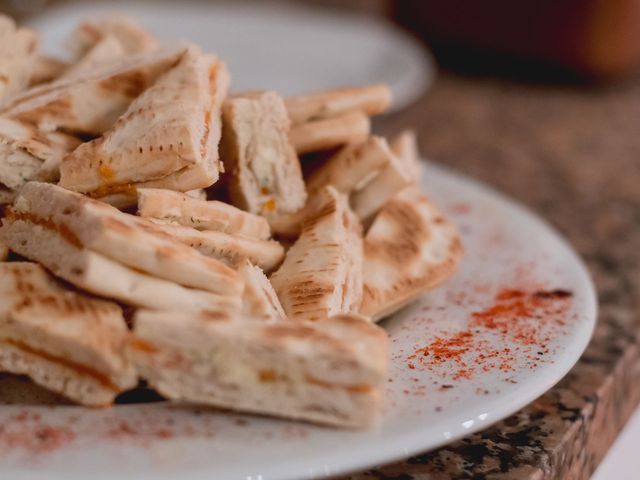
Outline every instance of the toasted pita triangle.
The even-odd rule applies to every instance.
[[[81,142],[76,138],[62,133],[52,132],[40,132],[33,126],[5,118],[0,117],[0,139],[2,154],[0,182],[10,188],[17,188],[30,180],[57,181],[59,174],[59,167],[62,157],[74,149]],[[12,181],[7,179],[7,170],[12,171],[18,176]]]
[[[337,190],[342,193],[349,194],[364,187],[382,168],[392,161],[392,154],[385,139],[377,136],[372,136],[361,142],[346,146],[331,157],[309,176],[307,187],[310,193],[314,194],[329,185],[333,186]]]
[[[238,266],[243,260],[247,259],[267,272],[271,271],[279,265],[284,257],[284,247],[275,240],[261,240],[240,235],[235,235],[213,230],[200,231],[190,227],[154,220],[155,227],[179,241],[195,249],[203,255],[219,260],[232,267]]]
[[[298,158],[289,140],[289,121],[282,97],[274,92],[256,92],[248,94],[235,95],[223,104],[223,134],[221,146],[221,154],[229,173],[229,190],[233,203],[243,209],[256,214],[293,212],[303,207],[306,200],[305,187]]]
[[[138,192],[138,212],[140,216],[173,222],[200,230],[214,230],[263,240],[267,240],[271,236],[269,225],[264,218],[244,211],[220,201],[193,198],[186,194],[169,190],[141,188]]]
[[[270,321],[280,321],[284,320],[286,316],[275,291],[269,281],[260,267],[253,265],[247,260],[240,265],[238,271],[244,280],[245,288],[242,299],[243,305],[242,314],[248,318],[258,319],[262,319]]]
[[[84,290],[137,307],[164,310],[179,310],[192,311],[226,309],[236,311],[240,310],[240,295],[221,295],[185,287],[171,281],[154,277],[135,269],[130,268],[96,252],[75,245],[69,241],[69,234],[50,229],[40,220],[35,223],[25,219],[17,219],[10,216],[4,220],[0,236],[10,249],[18,254],[41,264],[55,275]]]
[[[0,103],[7,97],[25,88],[28,84],[37,54],[38,41],[35,33],[30,30],[17,28],[13,20],[6,16],[0,14]]]
[[[42,165],[42,161],[33,156],[27,152],[14,146],[4,143],[0,143],[0,183],[10,190],[17,190],[30,179],[35,177]]]
[[[186,48],[182,46],[170,46],[151,53],[126,56],[119,62],[81,73],[70,78],[62,78],[53,82],[33,87],[6,100],[2,115],[35,124],[43,130],[51,131],[59,129],[93,135],[98,135],[109,129],[125,111],[134,98],[138,96],[162,74],[176,64],[184,54]]]
[[[270,322],[227,316],[223,313],[188,315],[177,312],[153,312],[141,310],[134,316],[134,333],[130,345],[130,356],[141,374],[156,390],[169,399],[192,402],[243,411],[296,419],[348,428],[364,428],[373,425],[380,411],[382,390],[387,380],[387,362],[388,338],[384,330],[360,317],[335,317],[309,325],[296,322]],[[180,363],[171,360],[180,358]]]
[[[85,22],[79,25],[72,34],[68,42],[69,46],[78,58],[84,55],[106,37],[110,36],[116,38],[121,45],[126,54],[147,52],[156,49],[159,45],[158,40],[152,35],[131,19],[124,16],[115,16],[96,22]]]
[[[218,154],[217,145],[219,137],[219,131],[212,125],[210,140],[209,142],[211,149],[207,151],[212,155],[206,157],[202,157],[199,162],[192,166],[189,166],[158,179],[137,183],[135,187],[144,188],[159,188],[179,191],[183,192],[199,188],[207,188],[214,184],[218,179],[220,174],[223,170],[223,164],[217,159]],[[219,115],[213,113],[212,118],[219,118]]]
[[[58,78],[68,69],[70,65],[68,62],[58,59],[41,55],[35,59],[29,80],[29,87],[35,86],[43,83],[50,82]]]
[[[457,230],[436,208],[417,186],[410,186],[398,194],[381,210],[364,238],[364,280],[363,297],[359,312],[376,320],[388,315],[414,300],[426,291],[442,283],[454,274],[462,257],[463,250]]]
[[[114,35],[106,35],[85,53],[76,63],[72,65],[63,73],[62,78],[68,78],[76,76],[80,73],[88,71],[97,67],[107,65],[125,56],[126,52],[122,45]]]
[[[372,180],[359,190],[353,193],[350,198],[350,202],[354,211],[364,224],[368,224],[375,214],[390,200],[400,191],[415,181],[406,170],[404,163],[396,155],[392,154],[387,157],[387,163],[379,171]]]
[[[362,297],[362,240],[360,223],[348,206],[347,199],[330,186],[323,191],[324,201],[320,209],[304,224],[301,235],[288,251],[281,267],[272,275],[270,279],[289,319],[316,321],[325,319],[336,314],[351,313],[357,311]]]
[[[77,402],[88,405],[101,406],[110,404],[118,393],[137,384],[137,376],[124,351],[128,334],[121,309],[114,303],[95,299],[65,289],[53,281],[40,265],[23,262],[0,263],[0,370],[29,375],[36,382]]]
[[[242,281],[234,271],[220,262],[202,255],[162,232],[147,220],[121,212],[110,206],[54,185],[30,181],[21,191],[12,208],[7,211],[7,222],[22,220],[45,227],[54,232],[58,232],[74,246],[87,248],[128,266],[167,280],[176,282],[187,287],[198,288],[222,295],[240,295],[243,288]]]
[[[336,148],[343,145],[360,142],[366,139],[370,132],[371,127],[369,117],[359,112],[353,112],[338,116],[309,122],[294,126],[291,130],[290,135],[290,140],[298,154],[303,154]]]
[[[61,167],[61,185],[71,190],[99,195],[111,193],[120,186],[156,180],[166,181],[169,176],[179,177],[184,180],[186,168],[197,168],[199,175],[191,175],[190,182],[180,185],[180,189],[185,191],[209,186],[217,180],[219,169],[217,146],[220,136],[220,104],[228,86],[228,77],[224,65],[211,56],[203,56],[196,48],[190,48],[176,67],[169,71],[132,103],[127,111],[104,136],[84,144],[65,158]]]
[[[362,189],[377,176],[380,171],[388,166],[393,176],[389,181],[393,179],[392,186],[398,183],[398,177],[404,178],[397,161],[390,150],[386,140],[382,137],[372,136],[362,142],[346,146],[333,155],[318,168],[310,174],[307,180],[307,188],[309,199],[304,209],[291,214],[272,215],[268,217],[273,232],[283,236],[290,237],[297,235],[305,218],[312,214],[318,208],[316,198],[321,191],[329,185],[339,192],[350,196],[355,192]],[[374,213],[379,204],[374,192],[369,191],[356,201],[358,210],[363,215],[369,216]]]
[[[419,181],[422,175],[422,168],[416,135],[413,130],[406,130],[401,132],[392,139],[390,143],[391,150],[402,163],[404,165],[404,169],[415,182]]]
[[[172,190],[180,192],[187,191],[195,185],[207,183],[213,179],[218,177],[222,164],[217,165],[212,162],[205,162],[192,167],[187,167],[174,173],[160,179],[133,184],[111,185],[87,194],[101,201],[112,205],[118,208],[123,209],[135,206],[137,202],[137,189],[155,189]]]
[[[6,143],[11,144],[28,152],[37,158],[43,161],[59,161],[65,155],[77,147],[81,143],[78,138],[58,132],[42,132],[37,130],[34,126],[6,118],[0,117],[0,140]]]
[[[391,102],[391,93],[387,85],[372,85],[363,87],[336,89],[288,97],[285,100],[288,113],[293,124],[297,125],[312,121],[334,117],[353,112],[360,112],[370,116],[382,113],[388,108]]]

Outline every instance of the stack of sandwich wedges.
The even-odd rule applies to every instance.
[[[326,91],[285,98],[272,91],[234,92],[225,63],[191,44],[164,45],[129,19],[116,17],[81,25],[69,36],[69,57],[63,61],[41,55],[36,34],[0,17],[0,203],[4,204],[0,241],[0,370],[29,376],[33,381],[82,405],[106,406],[142,382],[167,399],[351,428],[370,427],[379,415],[389,359],[387,332],[375,323],[453,276],[463,253],[457,230],[419,189],[420,167],[414,134],[405,131],[390,141],[371,133],[370,117],[385,111],[391,101],[388,88],[382,85]]]

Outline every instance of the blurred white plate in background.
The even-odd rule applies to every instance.
[[[64,56],[64,43],[73,27],[82,19],[94,19],[113,12],[131,15],[163,40],[187,39],[218,55],[226,61],[232,73],[234,90],[273,89],[286,95],[330,87],[384,83],[389,84],[394,94],[393,110],[403,108],[423,93],[433,78],[434,68],[430,55],[420,43],[390,23],[373,17],[330,9],[322,9],[294,6],[242,3],[233,5],[201,2],[177,2],[153,1],[126,2],[120,0],[101,3],[71,3],[51,8],[27,22],[41,33],[44,52]]]

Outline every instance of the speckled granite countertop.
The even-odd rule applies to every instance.
[[[417,127],[423,154],[487,183],[524,203],[556,226],[585,259],[596,282],[600,301],[600,318],[593,340],[581,360],[557,386],[521,411],[493,427],[441,449],[365,473],[351,475],[350,479],[420,480],[479,479],[505,480],[586,479],[590,476],[640,400],[640,211],[640,80],[608,89],[525,85],[501,81],[463,78],[443,73],[432,88],[416,105],[378,123],[378,131],[394,132],[411,125]]]

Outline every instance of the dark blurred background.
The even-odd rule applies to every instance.
[[[427,1],[412,0],[392,2],[394,14],[399,21],[421,35],[429,41],[442,62],[460,68],[474,70],[490,70],[506,73],[536,76],[553,76],[592,80],[604,80],[621,76],[634,70],[640,59],[640,2],[635,0],[540,0],[532,2],[501,0],[459,0]]]
[[[354,0],[350,1],[328,0],[268,1],[274,4],[304,4],[356,11],[389,18],[426,40],[433,50],[440,64],[452,69],[475,72],[489,72],[531,79],[582,81],[606,81],[620,78],[634,71],[640,62],[640,0],[540,0],[533,2],[502,0]],[[64,0],[0,0],[0,10],[9,13],[22,21],[68,2]],[[93,2],[76,2],[107,5],[112,2]],[[243,2],[203,2],[199,3],[239,3]]]

